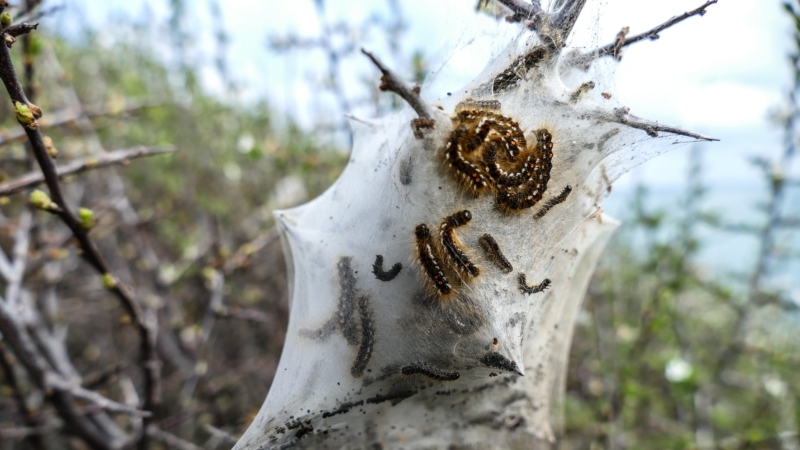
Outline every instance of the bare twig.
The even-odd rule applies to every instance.
[[[0,298],[0,330],[6,343],[12,348],[18,360],[25,368],[29,375],[38,387],[43,391],[51,393],[49,399],[70,430],[82,438],[93,447],[99,449],[111,449],[121,447],[125,437],[117,426],[112,422],[103,419],[99,416],[87,415],[77,409],[72,392],[74,385],[49,369],[47,361],[39,353],[36,345],[23,327],[16,308],[11,308],[6,301]],[[84,398],[94,404],[97,398]],[[108,406],[101,399],[99,407]],[[97,396],[104,398],[98,394],[92,393]]]
[[[125,366],[127,364],[120,362],[94,373],[85,376],[84,375],[81,386],[87,389],[94,389],[106,383],[113,377],[119,374]]]
[[[615,42],[599,48],[584,54],[578,55],[569,60],[570,65],[586,69],[590,66],[593,61],[601,57],[613,55],[623,47],[627,46],[645,39],[655,40],[659,38],[659,33],[664,30],[695,15],[703,16],[708,6],[716,4],[718,0],[708,0],[705,4],[691,11],[678,16],[673,17],[665,22],[643,33],[629,37],[620,44]]]
[[[50,388],[68,393],[74,397],[91,403],[101,408],[106,411],[125,414],[137,417],[149,417],[153,414],[148,411],[144,411],[110,399],[101,395],[94,391],[75,385],[51,372],[46,375],[46,383]]]
[[[179,450],[203,450],[202,448],[192,443],[178,437],[170,433],[165,432],[154,425],[149,425],[146,430],[147,435],[153,439],[158,441],[164,444],[168,447]]]
[[[228,306],[223,305],[222,308],[214,311],[217,316],[221,318],[232,318],[254,322],[266,324],[271,328],[277,329],[279,324],[274,315],[265,313],[257,310],[242,308],[236,305]]]
[[[520,22],[525,21],[528,27],[534,30],[538,30],[543,18],[547,17],[547,13],[542,9],[539,1],[538,0],[528,3],[523,0],[498,0],[498,2],[507,8],[512,11],[512,15],[507,17],[506,20],[510,22]]]
[[[230,275],[235,270],[245,265],[251,256],[279,238],[280,234],[276,226],[266,232],[260,235],[251,241],[242,245],[231,257],[226,260],[223,266],[223,274]]]
[[[1,340],[0,343],[0,367],[3,371],[5,376],[5,381],[12,392],[17,403],[18,411],[26,427],[13,429],[16,430],[35,430],[39,429],[38,422],[19,383],[15,369],[15,362],[6,352]],[[46,449],[41,439],[39,433],[30,432],[32,433],[25,433],[14,436],[18,439],[25,439],[27,444],[32,448],[37,449]],[[1,430],[5,432],[11,430]],[[0,436],[6,436],[1,433]]]
[[[69,175],[78,174],[87,171],[106,167],[114,165],[124,165],[133,159],[166,153],[173,152],[174,148],[163,148],[138,147],[130,149],[123,149],[105,153],[95,158],[89,158],[60,166],[57,169],[57,177],[63,178]],[[40,172],[32,172],[0,184],[0,196],[7,196],[20,192],[38,185],[45,181],[44,175]]]
[[[207,424],[202,427],[218,441],[226,443],[226,445],[236,445],[237,439],[232,435],[223,430],[220,429],[209,424]]]
[[[31,211],[27,209],[21,213],[15,236],[15,243],[13,249],[13,256],[11,271],[6,279],[6,299],[11,305],[15,305],[19,303],[19,296],[21,288],[27,260],[29,243],[29,234],[32,223],[32,215]]]
[[[161,103],[157,102],[137,101],[127,101],[123,107],[112,104],[104,104],[96,105],[80,108],[69,108],[49,114],[38,121],[40,129],[55,128],[69,125],[83,118],[92,118],[104,116],[116,116],[136,112],[143,109],[159,106]],[[15,129],[7,131],[4,130],[0,131],[0,146],[25,139],[27,135],[23,130]]]
[[[0,438],[11,439],[37,439],[41,440],[41,435],[52,433],[60,430],[64,426],[59,423],[54,423],[40,426],[28,427],[0,428]],[[46,448],[44,446],[35,448]]]
[[[39,25],[38,23],[26,23],[22,22],[8,27],[3,30],[5,33],[15,37],[29,33],[37,29]]]
[[[718,141],[719,139],[708,137],[679,128],[664,125],[635,116],[629,113],[629,108],[624,107],[615,109],[614,114],[601,110],[596,110],[588,114],[587,117],[594,118],[608,122],[613,122],[628,126],[632,128],[643,130],[652,137],[658,137],[658,132],[664,132],[694,138],[703,141]]]
[[[586,0],[565,0],[559,9],[552,14],[552,26],[559,34],[559,41],[563,43],[571,32],[586,3]]]
[[[417,113],[420,118],[425,119],[432,119],[432,115],[430,107],[422,99],[419,94],[419,90],[410,87],[401,80],[379,60],[372,54],[362,48],[362,53],[366,55],[382,73],[380,89],[383,91],[390,91],[395,93],[405,100]]]

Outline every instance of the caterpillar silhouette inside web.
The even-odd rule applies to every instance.
[[[466,101],[457,105],[454,128],[443,150],[447,169],[474,198],[487,192],[494,194],[498,208],[508,212],[530,208],[542,199],[549,183],[553,154],[553,136],[549,130],[542,128],[532,133],[534,141],[529,144],[517,121],[500,114],[500,103],[496,101]]]

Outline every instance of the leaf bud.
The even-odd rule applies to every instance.
[[[11,25],[13,19],[10,13],[6,11],[1,14],[0,15],[0,27],[1,25],[3,29]]]
[[[52,138],[48,136],[43,136],[43,142],[47,151],[50,156],[51,157],[55,159],[56,158],[58,154],[58,150],[54,147]]]
[[[116,287],[118,282],[116,278],[110,273],[105,273],[102,277],[102,282],[104,287],[108,289],[112,289]]]
[[[78,216],[81,223],[84,229],[88,230],[92,228],[95,223],[94,214],[91,209],[81,207],[78,210]]]
[[[37,189],[32,191],[29,198],[29,202],[36,207],[48,211],[55,211],[59,209],[56,203],[52,201],[48,194],[43,191]]]

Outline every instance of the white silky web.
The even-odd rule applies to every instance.
[[[300,207],[274,213],[282,229],[291,280],[290,320],[280,364],[272,387],[260,412],[235,449],[298,447],[372,448],[376,445],[445,448],[448,444],[530,449],[558,438],[566,363],[573,324],[595,265],[617,222],[602,215],[601,204],[613,180],[632,167],[691,138],[657,130],[658,125],[637,118],[603,93],[610,89],[612,64],[600,63],[585,71],[568,65],[573,48],[565,48],[539,67],[518,71],[519,80],[506,90],[497,89],[493,81],[520,57],[543,44],[535,33],[525,30],[514,36],[474,80],[434,103],[435,128],[416,138],[409,123],[417,116],[410,108],[376,121],[353,119],[354,145],[350,161],[339,180],[321,196]],[[443,166],[443,147],[453,129],[452,118],[455,105],[467,99],[500,101],[502,115],[519,122],[527,136],[540,127],[553,133],[553,170],[543,199],[533,207],[514,213],[500,212],[493,195],[467,196]],[[457,293],[443,300],[426,289],[414,235],[415,227],[424,223],[435,233],[444,218],[467,208],[473,220],[455,231],[482,273],[472,282],[453,280]],[[486,232],[492,235],[515,270],[505,273],[482,254],[478,241]],[[403,267],[394,279],[385,282],[372,273],[377,254],[382,257],[384,271],[401,262]],[[550,288],[541,293],[527,294],[520,288],[519,273],[524,273],[530,286],[549,278]],[[567,199],[538,219],[535,214],[569,185],[572,189]],[[590,81],[595,87],[577,95],[577,88]],[[440,90],[437,79],[422,94]],[[582,49],[596,43],[570,43]]]

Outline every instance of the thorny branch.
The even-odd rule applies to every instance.
[[[716,4],[718,0],[710,0],[701,6],[691,11],[678,16],[673,17],[665,22],[643,33],[626,38],[622,43],[614,42],[584,54],[574,56],[566,62],[571,65],[587,70],[593,61],[601,57],[611,56],[619,53],[622,48],[645,39],[656,40],[660,37],[659,33],[664,30],[689,18],[697,15],[702,16],[706,13],[706,8],[711,5]]]
[[[506,19],[510,22],[519,22],[525,20],[532,29],[538,29],[540,21],[548,15],[542,8],[538,0],[534,1],[532,4],[522,0],[496,0],[500,3],[512,11],[513,14]]]
[[[60,179],[67,176],[114,165],[126,165],[130,160],[155,155],[173,152],[175,149],[169,148],[136,147],[138,148],[118,150],[102,154],[95,158],[89,158],[82,160],[76,161],[57,167],[57,175]],[[40,172],[32,172],[0,184],[0,196],[6,196],[14,194],[36,186],[45,181],[44,175]]]
[[[513,14],[505,18],[510,22],[524,22],[529,29],[539,32],[543,38],[547,38],[558,49],[571,32],[587,0],[560,0],[553,5],[553,11],[549,13],[542,8],[540,0],[535,0],[530,3],[523,0],[495,0],[510,10]]]
[[[4,29],[4,33],[16,37],[26,34],[38,29],[38,23],[23,23],[12,25]]]
[[[362,48],[362,53],[366,55],[382,73],[380,89],[383,91],[390,91],[395,93],[405,100],[417,113],[421,119],[432,119],[433,116],[431,112],[430,106],[423,101],[419,93],[419,87],[411,88],[401,80],[396,75],[371,53]]]
[[[588,118],[596,118],[608,122],[613,122],[628,126],[632,128],[643,130],[651,137],[658,137],[660,132],[672,133],[672,134],[694,138],[703,141],[718,141],[718,139],[705,136],[675,127],[662,125],[657,122],[650,121],[630,114],[630,109],[626,107],[622,107],[615,110],[613,114],[603,110],[597,110],[587,114]]]
[[[559,35],[559,41],[563,43],[571,32],[586,3],[586,0],[566,0],[560,8],[552,14],[552,27],[556,30]]]

